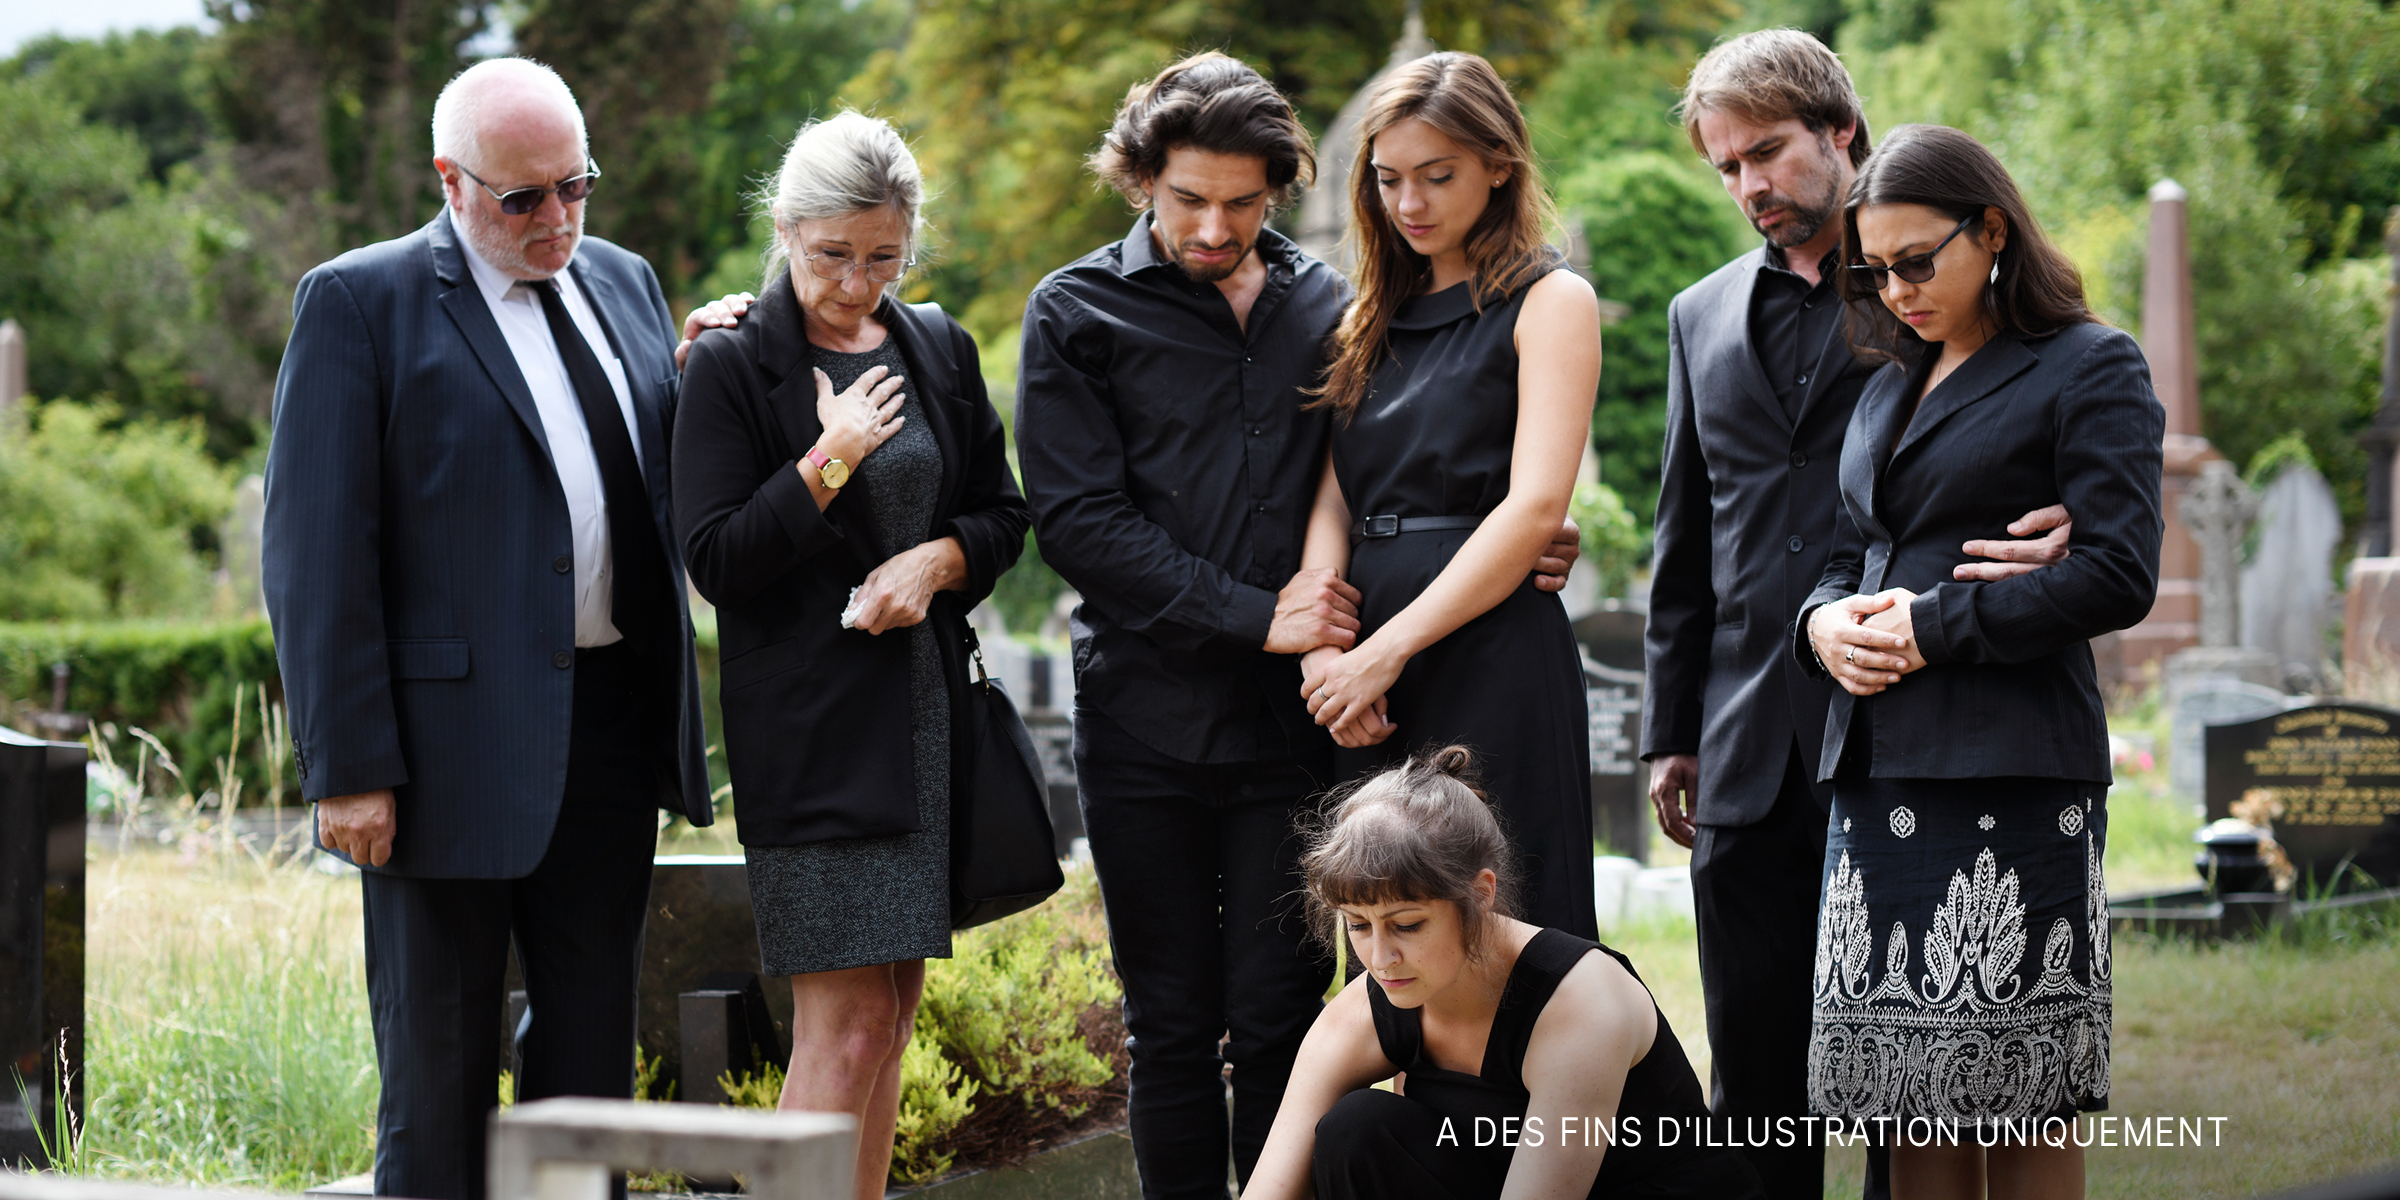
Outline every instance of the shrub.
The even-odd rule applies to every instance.
[[[232,507],[233,474],[207,456],[199,423],[119,422],[119,411],[111,404],[61,401],[30,406],[28,415],[0,417],[0,559],[10,566],[0,577],[0,618],[15,620],[78,620],[185,615],[201,608],[208,599],[213,562],[197,548],[213,541],[212,528]]]

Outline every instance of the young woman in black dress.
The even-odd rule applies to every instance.
[[[1244,1200],[1457,1198],[1682,1197],[1740,1200],[1761,1194],[1751,1168],[1733,1152],[1693,1136],[1707,1112],[1698,1081],[1666,1019],[1624,957],[1596,942],[1514,919],[1508,899],[1515,858],[1485,797],[1466,781],[1471,755],[1453,745],[1374,776],[1340,801],[1303,858],[1314,925],[1329,942],[1345,933],[1360,974],[1330,1003],[1311,1028]],[[1404,1095],[1369,1086],[1405,1071]]]
[[[1309,709],[1337,740],[1340,772],[1351,777],[1452,742],[1471,746],[1489,766],[1487,784],[1519,850],[1527,917],[1587,939],[1597,934],[1592,896],[1588,726],[1579,656],[1560,600],[1531,583],[1530,569],[1565,517],[1588,433],[1601,359],[1597,297],[1543,239],[1554,222],[1519,108],[1487,61],[1446,51],[1399,67],[1368,102],[1352,196],[1358,294],[1339,327],[1322,402],[1336,413],[1329,457],[1309,527],[1303,568],[1333,568],[1363,594],[1359,640],[1348,651],[1323,646],[1302,658]]]

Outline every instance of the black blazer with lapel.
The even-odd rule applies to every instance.
[[[2111,780],[2104,707],[2088,639],[2138,623],[2154,605],[2163,523],[2161,501],[2164,412],[2152,389],[2143,353],[2130,335],[2086,322],[2043,337],[1996,336],[1910,409],[1932,360],[1911,371],[1889,364],[1871,381],[1854,414],[1841,462],[1842,517],[1834,553],[1789,635],[1794,662],[1819,671],[1801,630],[1808,610],[1846,596],[1898,587],[1917,593],[1910,615],[1926,666],[1872,698],[1870,775],[1891,778],[2044,777],[2105,783]],[[2006,524],[2030,509],[2063,502],[2074,521],[2066,560],[2001,582],[1959,582],[1950,578],[1964,540],[2007,537]],[[1820,778],[1830,778],[1843,759],[1858,699],[1836,688],[1826,721]]]
[[[349,252],[309,272],[297,287],[293,329],[278,376],[267,465],[262,571],[305,797],[312,801],[390,787],[396,791],[398,830],[387,873],[422,877],[513,878],[530,873],[546,849],[564,793],[573,691],[574,607],[570,519],[537,409],[504,336],[473,279],[446,209],[413,234]],[[649,264],[604,240],[585,236],[569,269],[600,319],[630,387],[654,529],[671,550],[667,442],[677,395],[672,319]],[[676,641],[665,653],[680,715],[659,728],[661,756],[672,756],[675,795],[661,798],[700,826],[711,822],[697,681],[681,569],[672,566]]]
[[[1646,647],[1647,671],[1642,756],[1693,752],[1699,759],[1698,820],[1711,825],[1747,825],[1763,820],[1774,804],[1795,739],[1812,771],[1830,685],[1793,668],[1784,650],[1783,626],[1820,577],[1832,538],[1836,506],[1836,466],[1853,404],[1874,368],[1855,359],[1838,330],[1817,353],[1805,402],[1796,422],[1784,414],[1752,344],[1749,317],[1756,280],[1766,261],[1763,247],[1731,262],[1677,296],[1669,307],[1670,345],[1668,403]]]
[[[705,332],[689,354],[675,444],[675,499],[684,556],[696,588],[718,608],[725,746],[744,844],[773,846],[910,832],[919,827],[914,779],[908,638],[900,630],[873,635],[838,624],[851,590],[894,551],[878,543],[865,476],[857,475],[828,508],[820,511],[795,463],[820,434],[811,354],[788,276],[779,273],[738,328]],[[967,731],[966,615],[1020,555],[1031,517],[1007,466],[1001,420],[987,396],[973,339],[934,304],[904,305],[887,299],[876,312],[898,343],[907,370],[904,390],[916,399],[942,450],[943,470],[929,537],[956,536],[968,561],[965,589],[938,593],[930,610],[953,699],[952,731]],[[968,781],[961,737],[953,736],[953,791]]]

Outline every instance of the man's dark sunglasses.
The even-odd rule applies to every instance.
[[[1851,265],[1850,270],[1865,273],[1852,278],[1864,278],[1870,282],[1870,291],[1881,292],[1888,286],[1889,275],[1896,274],[1905,281],[1915,284],[1929,283],[1936,275],[1935,256],[1982,214],[1974,214],[1960,221],[1947,236],[1930,251],[1906,257],[1886,266],[1878,266],[1861,263]]]
[[[462,165],[452,164],[494,197],[503,213],[512,216],[529,214],[539,207],[548,194],[555,192],[564,205],[585,200],[601,172],[595,163],[587,162],[587,172],[558,181],[554,185],[517,188],[504,193],[498,191]]]

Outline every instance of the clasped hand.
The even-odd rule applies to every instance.
[[[1855,696],[1873,696],[1925,665],[1914,634],[1910,605],[1917,595],[1900,587],[1869,595],[1855,595],[1820,606],[1810,614],[1807,633],[1816,656],[1839,685]]]
[[[1406,660],[1395,660],[1371,644],[1347,652],[1331,646],[1320,647],[1301,656],[1304,678],[1302,691],[1316,724],[1327,727],[1337,745],[1348,749],[1377,745],[1397,730],[1397,725],[1387,719],[1386,694],[1397,678]]]
[[[874,635],[890,629],[912,627],[926,620],[934,593],[956,586],[966,570],[963,549],[955,538],[946,537],[928,541],[891,557],[872,570],[857,589],[852,627]]]
[[[823,430],[816,444],[827,454],[855,470],[864,459],[899,430],[906,421],[899,413],[906,399],[900,389],[905,377],[891,374],[884,366],[874,366],[861,373],[849,388],[837,394],[824,370],[812,368],[816,390],[816,410]]]

